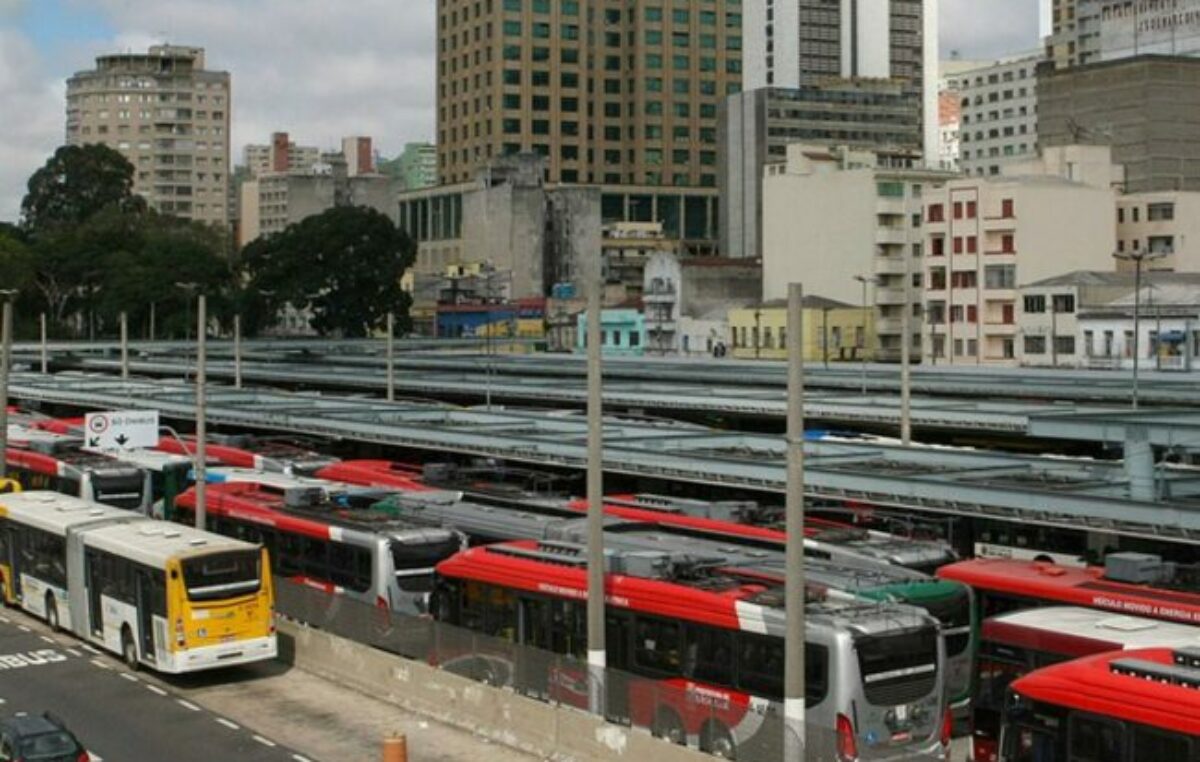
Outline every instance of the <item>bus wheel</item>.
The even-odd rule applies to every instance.
[[[687,738],[681,722],[677,715],[669,709],[662,709],[658,712],[652,732],[657,737],[678,745],[686,745]]]
[[[122,634],[121,639],[122,647],[121,651],[123,660],[128,668],[134,671],[138,671],[140,667],[137,655],[136,646],[128,626],[122,628]]]
[[[703,732],[701,738],[701,750],[719,758],[730,760],[737,760],[736,747],[728,731],[719,724],[710,724]]]
[[[47,592],[45,609],[47,623],[51,630],[56,633],[60,631],[60,625],[56,602],[51,594]]]

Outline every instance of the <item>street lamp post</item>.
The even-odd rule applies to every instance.
[[[1144,262],[1161,258],[1167,255],[1162,252],[1152,252],[1139,250],[1131,252],[1117,252],[1113,254],[1114,258],[1120,261],[1132,261],[1135,265],[1135,289],[1133,347],[1132,404],[1133,409],[1138,409],[1139,399],[1140,332],[1140,293],[1142,269]]]
[[[7,475],[7,415],[9,376],[12,348],[12,323],[13,319],[12,300],[17,292],[15,289],[0,289],[0,479]]]
[[[862,289],[862,340],[860,348],[861,352],[860,362],[861,368],[861,392],[864,397],[867,393],[867,363],[866,359],[868,339],[868,319],[867,290],[868,284],[875,283],[875,277],[868,275],[855,275],[853,279],[860,282]]]

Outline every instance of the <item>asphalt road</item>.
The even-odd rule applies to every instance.
[[[6,717],[21,711],[36,715],[48,709],[61,717],[96,759],[106,762],[211,762],[215,760],[235,760],[251,762],[310,762],[307,758],[273,740],[257,734],[182,697],[168,682],[142,673],[131,673],[118,660],[91,649],[66,634],[48,635],[42,626],[15,612],[0,612],[0,712]]]

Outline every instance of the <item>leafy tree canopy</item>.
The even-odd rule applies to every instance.
[[[82,146],[64,146],[59,148],[46,164],[32,175],[28,183],[28,191],[22,202],[22,225],[34,235],[83,223],[104,208],[114,206],[123,211],[137,211],[144,207],[144,201],[132,194],[134,167],[121,153],[102,145],[93,144]]]
[[[250,274],[246,300],[258,308],[246,315],[252,326],[265,320],[287,304],[313,312],[312,325],[317,332],[360,338],[384,327],[388,312],[396,313],[398,331],[408,330],[410,297],[400,289],[400,278],[415,259],[416,246],[412,239],[394,226],[388,217],[367,207],[337,207],[290,226],[278,234],[252,242],[243,251],[242,261]]]

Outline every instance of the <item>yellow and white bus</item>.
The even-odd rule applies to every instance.
[[[131,669],[146,666],[163,673],[183,673],[273,659],[277,652],[273,615],[273,590],[266,553],[262,547],[53,492],[35,491],[0,496],[0,579],[4,600],[46,620],[49,624],[122,656]]]

